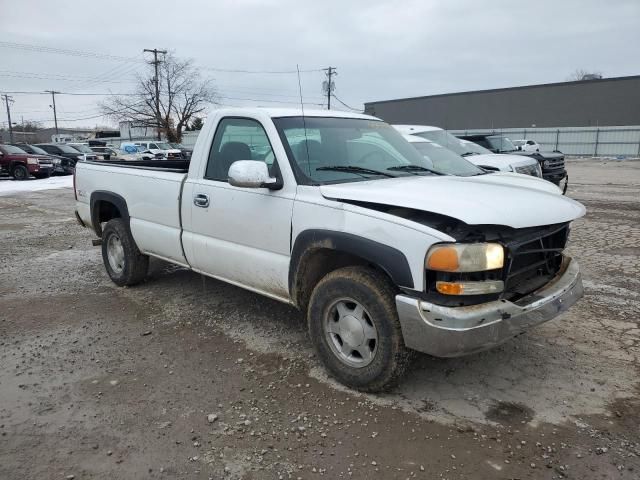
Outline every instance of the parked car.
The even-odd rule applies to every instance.
[[[193,149],[191,148],[186,147],[183,145],[179,143],[169,143],[169,144],[172,148],[180,150],[182,152],[183,158],[189,159],[193,153]]]
[[[167,158],[163,152],[154,153],[143,146],[127,142],[123,142],[120,146],[120,151],[118,155],[118,158],[129,161],[148,160],[162,160]]]
[[[155,154],[161,153],[168,159],[172,160],[184,158],[180,149],[174,148],[169,144],[164,142],[158,141],[135,141],[134,144],[141,147],[145,150],[148,150]]]
[[[568,184],[568,175],[565,168],[565,158],[563,154],[559,152],[534,152],[518,150],[511,140],[504,135],[494,134],[475,134],[460,136],[459,138],[474,142],[490,150],[495,153],[501,153],[526,156],[533,158],[538,161],[541,167],[543,178],[559,186],[564,179],[564,186],[563,191],[566,191]]]
[[[144,281],[151,255],[297,307],[307,314],[310,339],[330,373],[346,385],[369,392],[390,389],[408,368],[413,349],[443,358],[463,355],[490,348],[565,311],[584,294],[578,263],[564,254],[571,222],[585,214],[585,207],[570,198],[549,194],[545,183],[523,175],[518,185],[498,173],[465,177],[433,174],[423,156],[390,126],[372,116],[334,111],[286,109],[218,109],[204,126],[190,161],[100,162],[81,162],[75,169],[76,219],[101,239],[103,261],[109,278],[120,287]],[[385,154],[365,144],[370,137],[395,153],[383,167],[377,160]],[[255,160],[251,152],[254,145],[271,145],[272,151]]]
[[[37,178],[48,178],[51,174],[53,170],[53,162],[48,156],[44,156],[31,154],[15,146],[6,144],[0,144],[0,172],[11,175],[16,180],[26,180],[32,175]]]
[[[105,160],[116,159],[118,158],[118,152],[114,149],[109,147],[103,146],[91,146],[90,149],[100,158]]]
[[[82,160],[96,160],[99,158],[88,145],[83,143],[68,143],[67,145],[75,149],[80,152],[83,156]]]
[[[490,151],[478,151],[478,149],[468,143],[462,141],[448,132],[438,127],[414,125],[393,125],[400,133],[412,135],[435,142],[457,154],[464,157],[472,163],[486,170],[491,171],[513,172],[532,176],[541,177],[542,173],[537,161],[529,159],[525,159],[521,156],[495,154]]]
[[[415,135],[402,135],[405,139],[425,157],[434,170],[447,174],[454,175],[463,176],[485,174],[490,173],[501,177],[501,179],[508,179],[514,185],[522,185],[523,178],[526,183],[524,185],[529,187],[532,179],[528,176],[523,177],[523,174],[506,170],[502,171],[491,169],[482,168],[468,161],[469,157],[464,158],[439,144]],[[545,189],[550,193],[561,194],[560,189],[551,183],[544,180],[537,175],[533,175],[539,183],[538,188]]]
[[[529,139],[517,139],[512,141],[518,150],[525,151],[533,151],[540,152],[540,145],[533,140]]]
[[[33,145],[40,148],[50,154],[63,158],[61,165],[65,173],[73,173],[76,164],[78,160],[84,159],[84,155],[74,148],[64,144],[46,143]]]
[[[30,154],[46,157],[50,158],[52,162],[53,166],[52,175],[63,173],[73,173],[73,170],[66,171],[63,165],[66,159],[48,153],[42,149],[36,146],[22,143],[12,144]]]

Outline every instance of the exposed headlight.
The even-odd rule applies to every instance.
[[[84,155],[78,155],[75,157],[79,160],[83,160],[84,159]]]
[[[40,164],[39,163],[39,160],[36,158],[31,157],[27,157],[27,164],[36,165]]]
[[[426,268],[430,270],[446,272],[477,272],[498,269],[503,267],[504,263],[504,248],[499,243],[480,243],[476,244],[439,244],[430,248],[427,254],[426,261]]]
[[[550,161],[546,160],[542,162],[544,163],[543,164],[544,168],[548,168],[550,165]]]

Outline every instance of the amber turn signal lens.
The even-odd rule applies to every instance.
[[[440,247],[440,248],[433,250],[428,257],[427,262],[427,268],[438,271],[456,272],[459,267],[458,257],[458,253],[456,249],[452,247]]]
[[[447,295],[462,295],[464,289],[462,284],[458,283],[448,282],[444,282],[440,281],[436,283],[436,288],[439,293]]]

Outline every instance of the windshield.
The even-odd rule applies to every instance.
[[[27,152],[26,152],[20,148],[10,145],[2,145],[0,148],[4,153],[9,154],[27,154]]]
[[[93,152],[88,146],[84,145],[78,145],[74,144],[69,146],[83,153],[93,153]]]
[[[174,148],[170,145],[171,144],[158,142],[159,143],[156,143],[158,149],[163,150],[169,150]]]
[[[71,146],[60,144],[55,145],[64,153],[70,153],[77,154],[80,152],[76,149],[71,147]]]
[[[48,153],[44,150],[38,147],[34,146],[29,146],[30,149],[32,153],[42,155],[48,155]]]
[[[488,136],[487,140],[492,147],[500,152],[512,152],[517,150],[516,146],[513,143],[508,137],[502,136]]]
[[[469,153],[471,153],[461,140],[444,130],[433,130],[431,131],[427,131],[415,134],[417,136],[433,141],[459,155],[463,155]]]
[[[181,144],[177,143],[169,143],[170,147],[174,149],[181,149],[185,147]]]
[[[468,152],[468,154],[492,154],[494,153],[490,150],[477,144],[476,143],[464,140],[461,140],[465,148]]]
[[[431,164],[392,127],[381,121],[347,118],[306,117],[303,122],[302,117],[273,118],[273,120],[285,146],[299,182],[305,184],[318,184],[368,180],[411,175],[434,175],[429,169]]]
[[[411,142],[411,145],[418,150],[429,164],[428,167],[445,174],[461,176],[470,176],[484,174],[483,170],[451,151],[435,143],[420,141],[422,142]]]

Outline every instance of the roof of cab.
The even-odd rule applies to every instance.
[[[259,107],[239,107],[235,108],[227,108],[211,111],[210,114],[225,115],[245,115],[251,113],[260,112],[272,118],[291,117],[298,117],[303,115],[302,109],[298,108],[281,108]],[[378,121],[381,119],[371,116],[362,114],[337,110],[331,110],[309,109],[304,108],[304,116],[309,117],[347,118],[374,120]]]
[[[435,131],[444,130],[441,128],[432,126],[416,125],[395,125],[391,125],[400,132],[404,134],[416,134],[429,131]]]

